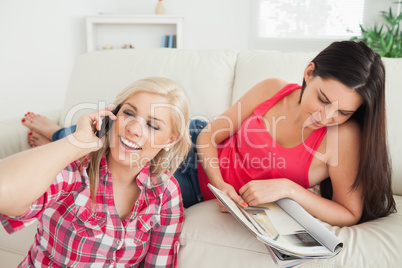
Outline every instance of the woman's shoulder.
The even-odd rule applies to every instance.
[[[286,86],[290,83],[286,81],[281,79],[275,78],[270,78],[262,81],[258,84],[257,85],[261,92],[262,92],[269,98],[275,95],[276,94]]]
[[[258,83],[253,87],[242,97],[243,101],[247,101],[249,103],[253,103],[258,104],[265,100],[270,99],[287,85],[289,84],[289,83],[283,80],[275,78],[269,78],[271,79],[266,79],[261,81]]]
[[[279,90],[290,83],[282,79],[276,78],[268,78],[263,80],[259,83],[262,83],[269,86],[275,87],[279,87]]]
[[[166,171],[158,176],[158,177],[151,175],[152,178],[151,181],[153,191],[156,191],[158,195],[163,193],[164,196],[167,196],[172,198],[180,195],[180,187],[178,182],[172,174],[167,170]]]
[[[360,139],[361,135],[361,129],[357,121],[352,119],[349,119],[349,120],[337,126],[336,132],[337,132],[339,136],[338,138],[345,141],[348,140],[353,140]],[[335,128],[331,127],[328,130],[330,133],[335,131]]]
[[[64,168],[58,175],[56,178],[55,182],[59,182],[63,181],[72,184],[70,183],[75,183],[77,179],[81,181],[82,178],[85,170],[88,168],[89,162],[85,162],[84,163],[82,159],[77,159]]]
[[[332,152],[336,152],[333,156],[347,158],[352,157],[352,158],[356,156],[360,150],[361,129],[358,123],[354,120],[349,120],[344,123],[340,125],[336,126],[329,127],[327,133],[327,140],[328,148]]]
[[[328,127],[327,134],[327,144],[336,144],[340,146],[352,148],[356,146],[360,145],[361,134],[361,130],[359,124],[354,120],[349,120],[344,123],[340,125]]]
[[[174,208],[178,209],[183,210],[183,205],[181,195],[181,190],[177,181],[174,177],[175,176],[172,176],[166,180],[163,185],[163,204],[166,206],[164,207],[170,209]]]
[[[173,195],[180,195],[180,187],[178,182],[174,176],[171,176],[170,178],[166,180],[166,189],[169,193],[173,193]]]
[[[334,167],[343,167],[340,163],[350,163],[358,159],[360,152],[360,148],[361,132],[359,124],[354,120],[349,120],[344,123],[340,125],[328,127],[327,131],[325,136],[326,142],[320,145],[321,149],[325,148],[326,162],[329,166]]]

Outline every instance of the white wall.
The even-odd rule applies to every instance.
[[[88,14],[95,14],[103,10],[116,11],[116,2],[105,0],[0,0],[0,101],[0,119],[19,117],[20,119],[27,111],[38,112],[59,108],[63,105],[66,86],[76,56],[84,51],[85,45],[85,31],[83,17]]]
[[[89,15],[94,15],[100,12],[111,13],[138,14],[153,14],[157,0],[0,0],[0,120],[11,118],[22,118],[26,112],[30,111],[40,113],[59,108],[63,105],[65,92],[72,67],[77,56],[85,52],[86,48],[84,16]],[[249,49],[250,25],[250,2],[256,0],[164,0],[166,14],[184,15],[184,47],[190,49],[234,48],[240,50]],[[367,0],[369,9],[366,13],[372,22],[378,15],[378,10],[385,10],[393,0]]]
[[[249,45],[248,39],[249,25],[249,0],[201,0],[197,1],[193,0],[165,0],[163,3],[167,14],[176,15],[184,15],[184,28],[183,32],[184,40],[184,47],[187,49],[197,49],[232,48],[242,50],[248,49]],[[158,0],[117,0],[117,7],[122,13],[143,14],[153,13]]]
[[[26,112],[30,111],[39,113],[59,108],[63,105],[65,92],[74,61],[78,55],[85,53],[86,48],[84,16],[88,15],[94,15],[100,12],[111,13],[138,14],[153,14],[158,0],[0,0],[0,120],[17,117],[22,118]],[[232,48],[243,50],[248,48],[248,1],[242,0],[206,0],[200,1],[178,0],[165,0],[164,4],[166,9],[166,14],[184,15],[184,44],[186,48],[201,48],[205,49],[218,48]]]

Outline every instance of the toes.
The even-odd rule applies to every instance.
[[[28,124],[29,126],[30,121],[32,118],[33,113],[29,112],[27,112],[21,120],[23,124],[27,126]]]
[[[28,134],[28,143],[33,149],[33,147],[37,147],[51,142],[51,140],[50,140],[38,133],[34,131],[30,131]]]
[[[33,147],[33,145],[35,142],[35,140],[33,136],[32,137],[33,132],[31,130],[28,134],[27,140],[29,145],[32,147]]]
[[[34,141],[38,140],[38,134],[32,131],[29,131],[28,134],[28,141],[34,142]]]
[[[28,120],[34,120],[37,116],[37,115],[31,112],[27,112],[29,113],[25,114],[25,118]]]
[[[25,126],[27,122],[27,118],[25,117],[21,119],[21,121]]]
[[[21,120],[22,124],[26,126],[27,127],[32,130],[36,130],[35,125],[37,124],[37,120],[39,117],[40,116],[36,114],[31,112],[27,112]]]

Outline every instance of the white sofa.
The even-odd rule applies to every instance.
[[[117,93],[132,81],[149,76],[164,76],[176,80],[187,90],[191,105],[191,115],[211,119],[225,110],[254,84],[266,78],[277,77],[292,82],[301,83],[303,69],[316,53],[285,53],[269,51],[198,50],[150,49],[152,50],[118,50],[103,52],[96,52],[80,56],[77,60],[69,81],[64,108],[44,114],[62,125],[73,124],[81,114],[87,112],[84,108],[92,108],[99,103],[111,103]],[[186,219],[180,239],[181,244],[178,262],[179,268],[200,267],[275,267],[263,244],[258,241],[237,222],[230,214],[220,213],[215,201],[208,201],[194,206],[186,210]],[[341,228],[327,225],[328,229],[344,240],[344,250],[337,256],[330,259],[311,260],[300,267],[402,267],[402,213],[398,212],[388,217],[350,227]],[[402,211],[402,126],[398,115],[401,111],[400,102],[402,98],[402,59],[384,59],[387,73],[387,102],[389,145],[393,162],[393,188],[398,210]],[[0,267],[16,267],[23,258],[32,242],[36,228],[34,224],[24,230],[9,236],[0,227]],[[0,159],[28,148],[26,140],[28,131],[21,123],[20,118],[0,122]]]

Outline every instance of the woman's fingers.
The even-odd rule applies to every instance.
[[[219,208],[220,211],[225,213],[229,212],[223,204],[217,199],[217,201]]]
[[[237,203],[243,207],[247,207],[248,205],[242,197],[240,196],[235,192],[233,193],[232,191],[229,196]]]
[[[244,208],[248,206],[248,204],[244,202],[244,201],[234,190],[234,193],[227,193],[227,195],[231,197],[234,201]],[[217,202],[219,206],[220,211],[225,213],[229,212],[227,208],[217,199]]]
[[[224,183],[220,185],[220,190],[224,192],[225,193],[238,204],[243,207],[247,207],[248,205],[240,195],[239,196],[233,186],[227,183]]]
[[[244,186],[239,189],[239,193],[242,198],[247,202],[250,202],[252,198],[251,195],[252,194],[250,190],[249,189],[248,184],[245,184]]]
[[[100,130],[102,126],[103,120],[105,117],[109,117],[112,120],[116,120],[117,118],[117,117],[112,111],[116,108],[113,106],[109,106],[109,107],[96,111],[97,113],[97,117],[95,121],[96,121],[96,130]]]
[[[84,148],[90,148],[93,150],[97,150],[103,146],[104,139],[99,139],[95,134],[96,130],[100,131],[102,123],[104,118],[108,117],[112,120],[116,120],[117,116],[112,113],[112,110],[114,110],[114,107],[109,107],[97,110],[91,113],[81,116],[78,121],[77,125],[77,129],[73,136],[68,139],[77,146]]]
[[[101,129],[103,121],[104,118],[108,117],[112,120],[116,120],[117,118],[118,117],[111,112],[114,110],[114,107],[112,106],[109,107],[97,110],[89,114],[81,116],[83,117],[83,120],[86,116],[88,120],[92,129],[93,129],[93,132],[97,130],[98,131]]]

